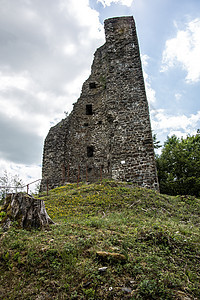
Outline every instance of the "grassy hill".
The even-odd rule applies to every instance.
[[[200,220],[200,200],[190,196],[185,196],[174,197],[163,195],[151,190],[136,187],[131,184],[111,181],[103,181],[103,183],[75,185],[71,184],[51,190],[48,196],[43,197],[47,211],[56,224],[51,226],[49,230],[43,231],[28,231],[12,228],[6,233],[0,230],[0,299],[186,299],[200,299],[200,236],[199,232]]]

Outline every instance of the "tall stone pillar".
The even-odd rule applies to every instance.
[[[87,180],[91,182],[103,178],[111,178],[123,181],[129,181],[139,185],[159,190],[155,161],[148,105],[147,101],[135,24],[133,17],[118,17],[105,20],[105,29],[106,43],[98,49],[95,53],[90,75],[83,85],[80,97],[74,106],[73,110],[69,116],[51,129],[45,141],[43,160],[43,178],[42,185],[44,189],[45,181],[49,176],[50,188],[63,183],[65,181],[76,182],[77,178],[83,181]]]

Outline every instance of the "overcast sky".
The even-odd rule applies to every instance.
[[[5,169],[12,174],[18,174],[26,183],[41,177],[41,170],[43,143],[50,127],[66,116],[64,112],[70,112],[80,93],[82,85],[89,75],[94,51],[105,42],[104,37],[103,22],[106,18],[125,15],[133,15],[136,23],[148,100],[150,108],[152,128],[161,142],[165,141],[168,135],[186,136],[188,134],[195,134],[200,125],[200,0],[79,0],[0,0],[0,148],[0,176]]]

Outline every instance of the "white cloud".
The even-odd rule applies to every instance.
[[[158,133],[166,134],[170,135],[178,133],[178,136],[184,136],[188,134],[192,135],[196,133],[200,125],[200,112],[199,110],[196,114],[192,114],[188,116],[184,115],[169,115],[165,110],[161,109],[159,110],[152,110],[151,114],[152,116],[152,128]]]
[[[1,7],[0,14],[0,131],[0,140],[4,142],[0,146],[0,154],[1,158],[0,165],[1,170],[5,169],[28,180],[30,175],[31,179],[40,177],[40,163],[42,159],[43,140],[51,126],[64,118],[64,111],[71,111],[72,103],[77,101],[83,83],[89,74],[94,50],[104,43],[104,35],[103,26],[99,21],[99,13],[89,6],[89,0],[68,0],[18,1],[6,0]]]
[[[187,83],[200,82],[200,61],[199,57],[200,49],[200,19],[195,19],[186,25],[184,30],[178,29],[177,24],[176,26],[178,30],[175,38],[170,39],[166,41],[165,49],[163,53],[162,66],[161,72],[165,72],[170,68],[176,67],[180,64],[183,69],[187,72],[186,79]]]
[[[102,3],[102,4],[104,7],[109,6],[113,3],[116,3],[130,7],[132,4],[134,0],[98,0],[98,2]]]
[[[33,80],[28,72],[16,73],[12,72],[5,74],[0,73],[0,79],[1,83],[0,92],[0,112],[5,118],[7,117],[10,123],[16,123],[16,128],[20,123],[22,128],[24,123],[24,130],[28,130],[30,133],[34,131],[36,135],[44,137],[47,133],[49,126],[50,122],[56,115],[60,114],[61,118],[61,112],[59,112],[59,107],[66,106],[66,97],[57,95],[55,93],[51,92],[45,90]],[[4,128],[5,132],[8,128]],[[51,105],[48,103],[51,102]]]
[[[148,66],[148,60],[151,59],[147,56],[149,55],[141,55],[141,57],[143,68],[143,74],[145,83],[145,87],[147,96],[148,102],[151,104],[156,102],[156,95],[155,91],[151,86],[151,81],[149,75],[148,75],[146,70]]]
[[[16,88],[23,90],[27,89],[29,85],[29,81],[27,78],[27,72],[22,72],[22,74],[8,74],[10,75],[3,74],[0,70],[0,80],[1,84],[0,87],[0,91],[4,91],[9,89]]]
[[[72,82],[68,83],[65,84],[64,88],[66,92],[66,94],[67,94],[75,99],[75,97],[77,93],[77,90],[80,95],[81,91],[82,84],[86,79],[89,75],[89,70],[85,70],[77,76]]]
[[[20,180],[21,178],[24,185],[30,184],[29,188],[29,192],[31,190],[33,193],[35,190],[36,186],[39,181],[35,183],[31,183],[34,181],[38,179],[41,179],[41,167],[38,165],[25,165],[13,163],[5,160],[0,160],[0,177],[4,176],[4,171],[6,171],[8,175],[8,176],[10,180],[13,176],[18,175]],[[26,191],[27,191],[27,187],[24,187],[23,190]]]
[[[27,138],[29,132],[32,138],[33,150],[34,152],[34,143],[38,145],[38,141],[45,137],[51,124],[52,125],[60,119],[64,117],[64,111],[70,111],[72,107],[72,103],[78,99],[83,82],[88,78],[89,72],[93,54],[97,47],[103,44],[104,40],[103,26],[99,21],[98,12],[90,8],[89,4],[89,0],[66,0],[20,1],[16,3],[11,0],[7,0],[2,7],[0,14],[0,111],[1,118],[0,124],[3,128],[0,131],[4,138],[4,147],[0,146],[1,157],[7,159],[14,160],[15,163],[23,161],[25,151],[31,151],[25,141],[23,142],[21,137]],[[15,153],[10,147],[10,133],[13,139],[12,128],[15,133]],[[20,143],[23,143],[23,151],[20,150]],[[31,163],[33,162],[31,156],[37,158],[29,153]],[[21,152],[21,160],[20,153],[16,155],[16,150]],[[41,142],[41,151],[43,146]]]
[[[170,136],[170,137],[174,135],[178,137],[179,138],[183,138],[181,137],[186,138],[188,134],[185,132],[178,130],[174,130],[170,131],[170,132],[168,136]]]
[[[73,44],[67,44],[67,45],[63,47],[64,53],[67,55],[73,55],[77,53],[77,50],[75,45]]]

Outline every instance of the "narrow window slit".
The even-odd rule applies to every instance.
[[[87,157],[93,157],[94,155],[94,146],[87,146]]]
[[[93,114],[92,105],[93,104],[87,104],[86,107],[86,115],[92,115]]]
[[[88,169],[88,173],[91,173],[92,169],[90,166]]]
[[[97,87],[95,82],[90,82],[89,85],[90,90],[91,89],[95,89]]]

